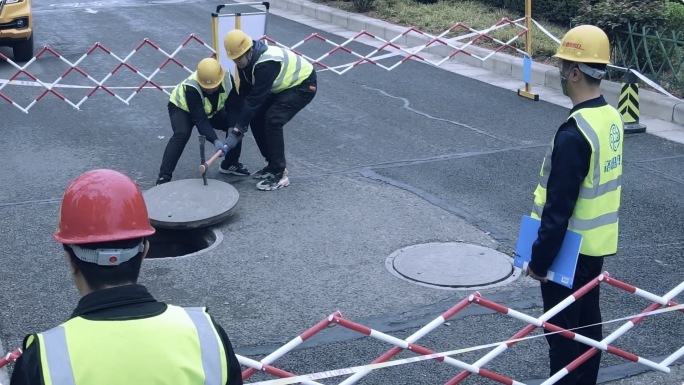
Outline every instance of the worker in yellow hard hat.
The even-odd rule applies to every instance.
[[[241,154],[241,145],[234,146],[229,153],[226,144],[218,138],[215,129],[227,132],[235,125],[240,106],[234,80],[230,72],[226,72],[215,58],[205,58],[198,63],[197,70],[186,79],[175,87],[171,93],[168,104],[168,108],[173,134],[166,146],[156,185],[169,182],[185,147],[191,135],[193,127],[197,127],[199,133],[203,135],[209,143],[213,143],[217,151],[221,150],[225,156],[219,169],[220,173],[242,176],[250,176],[249,171],[238,161]]]
[[[86,172],[74,179],[66,188],[60,205],[58,227],[52,237],[63,247],[63,255],[55,260],[50,269],[63,261],[81,297],[75,309],[67,321],[46,331],[28,335],[24,340],[23,353],[16,362],[10,385],[65,385],[104,384],[117,385],[150,384],[202,385],[209,384],[242,385],[241,368],[226,332],[217,324],[204,307],[180,307],[157,301],[144,285],[138,283],[141,266],[151,247],[149,238],[157,231],[151,226],[145,201],[139,188],[128,176],[113,170],[99,169]]]
[[[249,125],[261,153],[267,162],[267,166],[253,174],[254,179],[263,179],[256,185],[259,190],[270,191],[286,187],[290,184],[286,162],[284,143],[284,127],[293,117],[313,100],[317,91],[317,76],[312,64],[302,57],[287,49],[267,45],[260,41],[254,40],[239,29],[234,29],[224,36],[224,46],[227,55],[236,65],[240,81],[240,96],[244,101],[235,127],[229,134],[227,141],[229,146],[240,142]]]
[[[620,113],[605,101],[599,88],[610,60],[608,36],[599,28],[591,25],[582,25],[571,29],[565,34],[555,55],[559,60],[558,65],[563,93],[571,99],[573,105],[568,117],[557,130],[542,165],[538,185],[535,190],[532,217],[541,220],[537,238],[532,247],[531,259],[526,271],[529,276],[540,281],[544,310],[548,311],[602,273],[604,257],[616,254],[618,246],[618,217],[621,200],[621,190],[623,139],[624,128]],[[565,328],[597,341],[602,341],[601,313],[599,303],[599,285],[596,286],[549,320],[549,323]],[[566,288],[547,279],[549,268],[557,257],[567,230],[582,234],[582,241],[572,288]],[[546,338],[549,345],[550,373],[555,374],[588,350],[589,346],[557,334],[548,334]],[[601,356],[598,350],[591,358],[556,383],[560,385],[596,385]]]

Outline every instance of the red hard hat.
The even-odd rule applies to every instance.
[[[87,172],[79,176],[67,187],[62,200],[60,211],[59,229],[55,232],[54,237],[58,242],[66,244],[77,244],[105,242],[138,238],[149,236],[155,233],[155,229],[151,226],[146,205],[141,192],[135,183],[129,178],[120,172],[104,169],[99,169]]]

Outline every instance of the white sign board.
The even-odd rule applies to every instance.
[[[262,38],[266,33],[266,27],[269,4],[268,2],[258,3],[241,3],[229,4],[217,7],[217,12],[212,14],[214,30],[214,49],[216,50],[219,61],[224,68],[229,69],[235,78],[235,65],[226,55],[223,40],[226,34],[234,29],[240,29],[255,40]],[[250,6],[261,6],[266,7],[264,11],[237,12],[220,14],[219,12],[235,6],[239,6],[243,7],[248,6],[253,10],[255,9]]]

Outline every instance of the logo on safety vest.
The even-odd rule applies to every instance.
[[[610,135],[609,139],[610,143],[610,146],[613,151],[617,151],[619,147],[621,138],[620,130],[618,128],[615,124],[613,124],[610,129]]]

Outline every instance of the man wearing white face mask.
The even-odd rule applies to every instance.
[[[229,148],[237,144],[250,125],[259,150],[267,162],[267,166],[253,174],[254,179],[264,179],[256,185],[258,189],[266,191],[276,190],[288,186],[290,182],[287,175],[283,126],[314,99],[317,91],[317,76],[312,64],[302,57],[289,50],[273,46],[267,46],[264,42],[254,40],[240,30],[236,29],[229,32],[224,39],[224,45],[228,58],[234,61],[238,70],[240,82],[239,96],[244,100],[235,128],[231,130],[226,142]]]
[[[600,28],[589,25],[582,25],[567,31],[555,56],[560,59],[559,68],[563,93],[572,100],[573,107],[566,121],[559,127],[541,168],[539,183],[534,193],[533,217],[541,220],[537,238],[532,248],[532,256],[527,271],[530,277],[540,281],[544,310],[549,310],[601,273],[604,257],[616,254],[618,242],[618,214],[621,196],[623,122],[618,111],[606,102],[599,89],[610,57],[608,37]],[[601,313],[599,305],[599,285],[551,318],[548,322],[598,341],[602,341]],[[582,242],[574,280],[574,286],[571,290],[546,279],[547,270],[557,256],[567,229],[582,234]],[[550,373],[555,374],[591,347],[556,334],[546,335],[549,346]],[[601,356],[600,351],[555,384],[561,385],[596,385]]]

